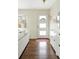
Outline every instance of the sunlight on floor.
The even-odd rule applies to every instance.
[[[39,47],[46,47],[47,46],[47,42],[39,42]]]
[[[39,42],[39,51],[38,49],[39,55],[46,55],[47,53],[47,42]]]

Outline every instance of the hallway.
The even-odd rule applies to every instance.
[[[59,59],[60,57],[60,0],[19,0],[18,3],[18,58],[23,59],[57,59],[57,58]],[[50,41],[48,40],[49,38],[50,40]],[[43,39],[40,38],[45,38]],[[52,48],[53,46],[53,50]]]
[[[57,59],[57,58],[54,52],[51,47],[49,40],[45,39],[37,39],[33,40],[30,40],[27,46],[27,47],[22,55],[20,59]]]

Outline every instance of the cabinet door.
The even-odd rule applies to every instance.
[[[20,57],[20,56],[28,43],[29,39],[29,36],[27,35],[26,34],[23,38],[18,41],[18,57]]]
[[[56,36],[55,39],[55,43],[56,47],[55,45],[56,49],[56,55],[60,56],[60,41],[59,36]]]

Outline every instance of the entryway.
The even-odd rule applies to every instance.
[[[38,30],[38,38],[48,38],[48,19],[46,15],[42,15],[37,18],[39,18],[38,21],[38,28],[37,26]]]

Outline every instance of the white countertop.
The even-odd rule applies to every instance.
[[[28,31],[24,28],[18,28],[18,40],[19,40],[24,37],[24,36],[28,34]]]

